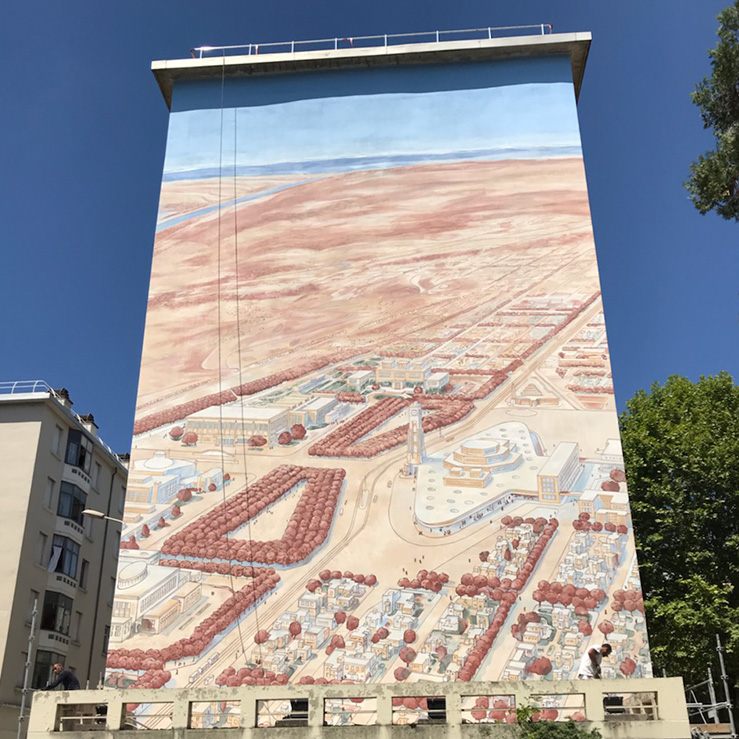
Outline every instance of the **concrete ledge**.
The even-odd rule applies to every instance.
[[[208,734],[212,729],[192,728],[193,704],[229,702],[239,706],[237,727],[218,729],[230,736],[251,739],[317,739],[328,736],[362,739],[389,739],[391,734],[412,736],[416,739],[471,739],[492,732],[506,734],[514,727],[494,721],[473,719],[470,706],[478,696],[514,696],[516,707],[537,705],[537,697],[556,695],[575,699],[585,717],[583,726],[598,729],[606,739],[688,739],[690,731],[681,678],[596,681],[558,681],[439,683],[425,681],[407,684],[340,684],[158,690],[113,690],[35,693],[28,729],[28,739],[47,739],[63,730],[72,739],[81,739],[92,730],[108,734],[129,733],[125,726],[133,726],[125,704],[167,704],[161,712],[153,711],[148,715],[153,721],[149,731],[192,737]],[[373,723],[359,725],[324,725],[325,701],[332,698],[349,700],[353,698],[374,699]],[[436,715],[429,704],[426,718],[405,726],[394,722],[393,698],[444,698],[443,708]],[[258,726],[258,701],[304,701],[308,708],[297,718],[268,727]],[[609,713],[604,706],[604,697],[613,695],[637,696],[652,706],[646,711],[627,703],[623,713]],[[107,708],[98,715],[95,706],[103,705]]]
[[[558,55],[566,55],[570,58],[576,98],[580,90],[592,37],[590,33],[565,33],[557,34],[406,44],[352,49],[324,50],[156,61],[152,62],[152,70],[167,105],[171,107],[173,85],[178,81],[246,77],[257,75],[282,74],[323,70],[438,63],[445,63]]]

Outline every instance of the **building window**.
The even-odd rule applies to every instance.
[[[87,589],[88,578],[89,574],[89,561],[83,559],[81,565],[80,573],[79,586],[83,589]]]
[[[102,653],[107,656],[108,651],[110,635],[110,626],[106,625],[104,628],[103,645]]]
[[[555,482],[553,478],[545,477],[541,479],[542,490],[550,492],[555,492]]]
[[[51,478],[47,478],[46,484],[44,492],[44,506],[48,509],[53,509],[54,494],[55,488],[55,481]]]
[[[52,680],[52,668],[55,663],[64,663],[64,656],[60,654],[45,650],[38,650],[36,656],[33,672],[31,688],[37,689],[45,687]]]
[[[51,591],[47,591],[44,600],[41,621],[41,629],[56,632],[65,635],[69,634],[73,602],[72,599],[60,593]]]
[[[92,541],[93,537],[94,519],[90,516],[83,516],[83,528],[85,536]]]
[[[113,614],[114,617],[128,617],[131,612],[131,606],[130,602],[117,599],[115,603]]]
[[[37,543],[36,560],[37,563],[45,566],[46,562],[46,553],[48,540],[48,536],[42,532],[39,532]]]
[[[95,490],[99,490],[100,477],[102,468],[100,463],[94,461],[92,469],[91,482],[92,486]]]
[[[52,451],[56,456],[61,457],[62,452],[62,448],[63,430],[60,426],[56,425],[52,442]]]
[[[52,552],[52,558],[50,562],[49,570],[64,574],[75,579],[77,574],[80,546],[64,536],[55,535],[53,539]]]
[[[82,629],[82,624],[83,614],[80,612],[76,612],[75,624],[73,630],[72,641],[78,643],[81,641]]]
[[[82,469],[85,473],[89,475],[94,445],[92,441],[80,431],[72,429],[68,432],[67,446],[65,460],[67,464]]]
[[[59,499],[57,510],[57,514],[62,517],[69,519],[80,525],[84,524],[82,512],[86,507],[87,501],[87,495],[79,488],[75,485],[67,482],[62,482],[60,486]]]

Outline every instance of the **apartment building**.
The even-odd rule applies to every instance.
[[[43,688],[49,681],[53,664],[60,662],[75,672],[82,686],[97,687],[104,669],[109,635],[120,533],[120,522],[83,515],[84,510],[93,509],[115,520],[122,517],[127,475],[126,465],[99,438],[93,416],[76,415],[66,390],[55,391],[43,381],[0,383],[0,468],[3,472],[3,514],[0,518],[0,538],[5,542],[0,564],[0,739],[16,735],[26,660],[30,661],[29,688]],[[36,630],[29,660],[29,639],[34,601],[37,605]]]

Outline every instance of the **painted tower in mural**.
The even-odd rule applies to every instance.
[[[109,685],[226,685],[328,681],[460,681],[574,677],[584,648],[608,636],[615,649],[603,675],[651,675],[649,651],[622,458],[576,108],[589,42],[587,33],[380,47],[159,62],[153,68],[171,111],[155,245],[107,680]]]
[[[411,476],[415,475],[419,467],[424,462],[424,436],[422,420],[423,416],[423,411],[420,403],[412,403],[408,408],[407,412],[408,416],[408,433],[406,467],[406,475]]]

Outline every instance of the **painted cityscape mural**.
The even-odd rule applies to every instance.
[[[651,671],[572,83],[566,59],[456,65],[452,76],[436,67],[314,74],[292,79],[228,81],[225,108],[216,105],[221,80],[175,90],[157,229],[107,677],[109,686],[185,686],[390,681],[546,680],[575,677],[582,653],[607,638],[615,650],[602,669],[605,677],[649,676]],[[205,725],[228,725],[228,710],[215,704],[201,717]],[[482,719],[505,718],[502,703]]]

